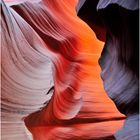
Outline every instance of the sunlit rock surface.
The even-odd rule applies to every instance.
[[[106,94],[103,88],[102,81],[100,78],[100,69],[98,62],[102,49],[103,43],[99,41],[93,31],[89,28],[87,24],[77,17],[76,8],[78,1],[74,0],[69,1],[65,0],[45,0],[43,1],[26,1],[6,2],[6,5],[2,0],[2,11],[1,15],[2,19],[2,93],[2,140],[26,140],[30,139],[39,140],[76,140],[101,139],[112,140],[114,139],[113,135],[123,126],[124,119],[124,115],[120,114],[113,103]]]
[[[78,14],[83,20],[87,22],[90,26],[96,33],[97,37],[101,40],[105,39],[105,43],[99,62],[102,70],[101,75],[104,85],[105,90],[110,98],[113,100],[120,112],[121,112],[127,116],[127,118],[122,129],[115,134],[115,138],[119,140],[131,140],[129,139],[138,140],[139,138],[139,129],[138,125],[139,121],[139,84],[138,86],[139,80],[139,38],[139,24],[139,13],[138,6],[139,8],[138,0],[134,1],[128,0],[129,1],[111,0],[112,1],[106,0],[102,0],[98,1],[86,0],[83,5],[83,0],[79,1],[79,5],[82,4],[81,8],[77,8],[79,13]],[[95,16],[91,14],[96,7],[98,15]],[[102,32],[107,34],[103,36]]]

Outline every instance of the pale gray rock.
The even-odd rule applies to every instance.
[[[50,99],[52,95],[52,91],[48,93],[49,89],[53,86],[52,67],[52,63],[47,56],[47,52],[43,49],[43,45],[39,38],[31,27],[8,6],[2,2],[1,9],[2,7],[1,16],[1,26],[2,26],[1,30],[2,34],[1,43],[1,50],[2,54],[1,59],[2,64],[1,69],[2,72],[1,77],[2,86],[1,95],[1,128],[2,128],[1,132],[1,136],[2,140],[26,140],[31,139],[31,135],[25,127],[24,120],[23,122],[24,117],[25,117],[33,112],[40,110],[42,107],[46,106]]]

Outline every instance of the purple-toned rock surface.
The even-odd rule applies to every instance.
[[[139,16],[138,15],[139,11],[138,9],[139,5],[138,4],[138,0],[134,1],[130,1],[110,0],[112,1],[104,0],[100,0],[96,3],[91,0],[87,0],[83,5],[79,11],[78,15],[90,25],[92,29],[96,32],[97,38],[101,33],[102,35],[101,31],[106,31],[106,37],[105,43],[99,62],[102,70],[101,75],[104,85],[105,90],[110,98],[113,100],[120,112],[121,112],[127,116],[124,126],[115,136],[117,140],[128,140],[132,139],[134,140],[138,140],[139,135],[138,135],[139,107],[139,84],[138,86],[139,80],[139,38],[138,40],[139,33],[138,29],[139,29],[138,21]],[[86,7],[93,7],[93,12],[94,10],[100,15],[95,18],[92,12],[92,8],[87,9]],[[97,24],[101,22],[103,24]],[[94,8],[96,7],[97,11]],[[102,37],[98,39],[102,39]]]

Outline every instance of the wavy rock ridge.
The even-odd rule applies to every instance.
[[[101,79],[100,78],[100,68],[98,65],[98,61],[102,49],[103,43],[99,41],[93,31],[81,20],[77,16],[75,8],[77,4],[76,0],[67,1],[65,0],[45,0],[41,1],[29,1],[17,3],[6,2],[6,4],[2,1],[2,53],[2,139],[5,140],[25,140],[29,139],[40,140],[66,140],[103,139],[114,139],[115,132],[123,126],[124,115],[120,114],[113,103],[106,94],[103,88]],[[28,129],[33,135],[26,131],[24,124],[24,120]]]

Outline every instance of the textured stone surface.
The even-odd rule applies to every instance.
[[[116,0],[109,1],[105,0],[103,1],[101,0],[95,3],[91,0],[87,0],[84,4],[79,11],[78,15],[89,24],[91,28],[95,31],[98,38],[99,33],[99,39],[103,40],[105,38],[105,43],[99,62],[102,70],[101,75],[104,85],[105,90],[110,98],[113,100],[120,112],[121,112],[127,116],[127,118],[123,128],[115,135],[116,139],[120,140],[127,140],[132,139],[137,140],[139,135],[138,134],[138,124],[139,102],[139,84],[138,86],[139,80],[139,46],[138,31],[139,27],[138,22],[139,24],[138,17],[139,19],[138,12],[138,1],[122,1]],[[93,10],[96,6],[99,15],[94,17],[94,14],[92,17],[92,8],[89,10],[87,10],[87,7],[92,7],[93,3]],[[102,31],[106,31],[106,37],[100,35]]]
[[[91,21],[95,22],[95,26],[91,26],[92,22],[88,23],[95,32],[92,31],[87,24],[77,17],[76,9],[78,2],[77,0],[44,0],[39,2],[35,1],[22,1],[6,2],[6,6],[2,0],[2,50],[2,140],[25,140],[29,139],[40,140],[77,140],[98,139],[114,140],[113,134],[119,140],[126,140],[130,139],[137,140],[138,136],[138,103],[138,82],[137,37],[137,11],[134,7],[132,11],[116,6],[105,8],[101,7],[98,12],[94,9],[95,21],[93,17]],[[116,107],[127,116],[124,126],[122,126],[125,117],[116,108]],[[102,71],[101,75],[102,80],[100,78],[100,69],[98,61],[101,54],[100,63]],[[94,0],[94,4],[95,9],[99,1]],[[86,2],[80,5],[79,9],[85,6]],[[104,92],[102,81],[103,79],[105,89],[107,94]],[[106,41],[105,44],[97,39],[96,36],[101,40]],[[91,4],[88,13],[89,15],[92,6]],[[83,15],[89,20],[92,16],[88,19],[88,15]],[[104,50],[101,49],[104,44]],[[111,99],[115,102],[115,106]]]

